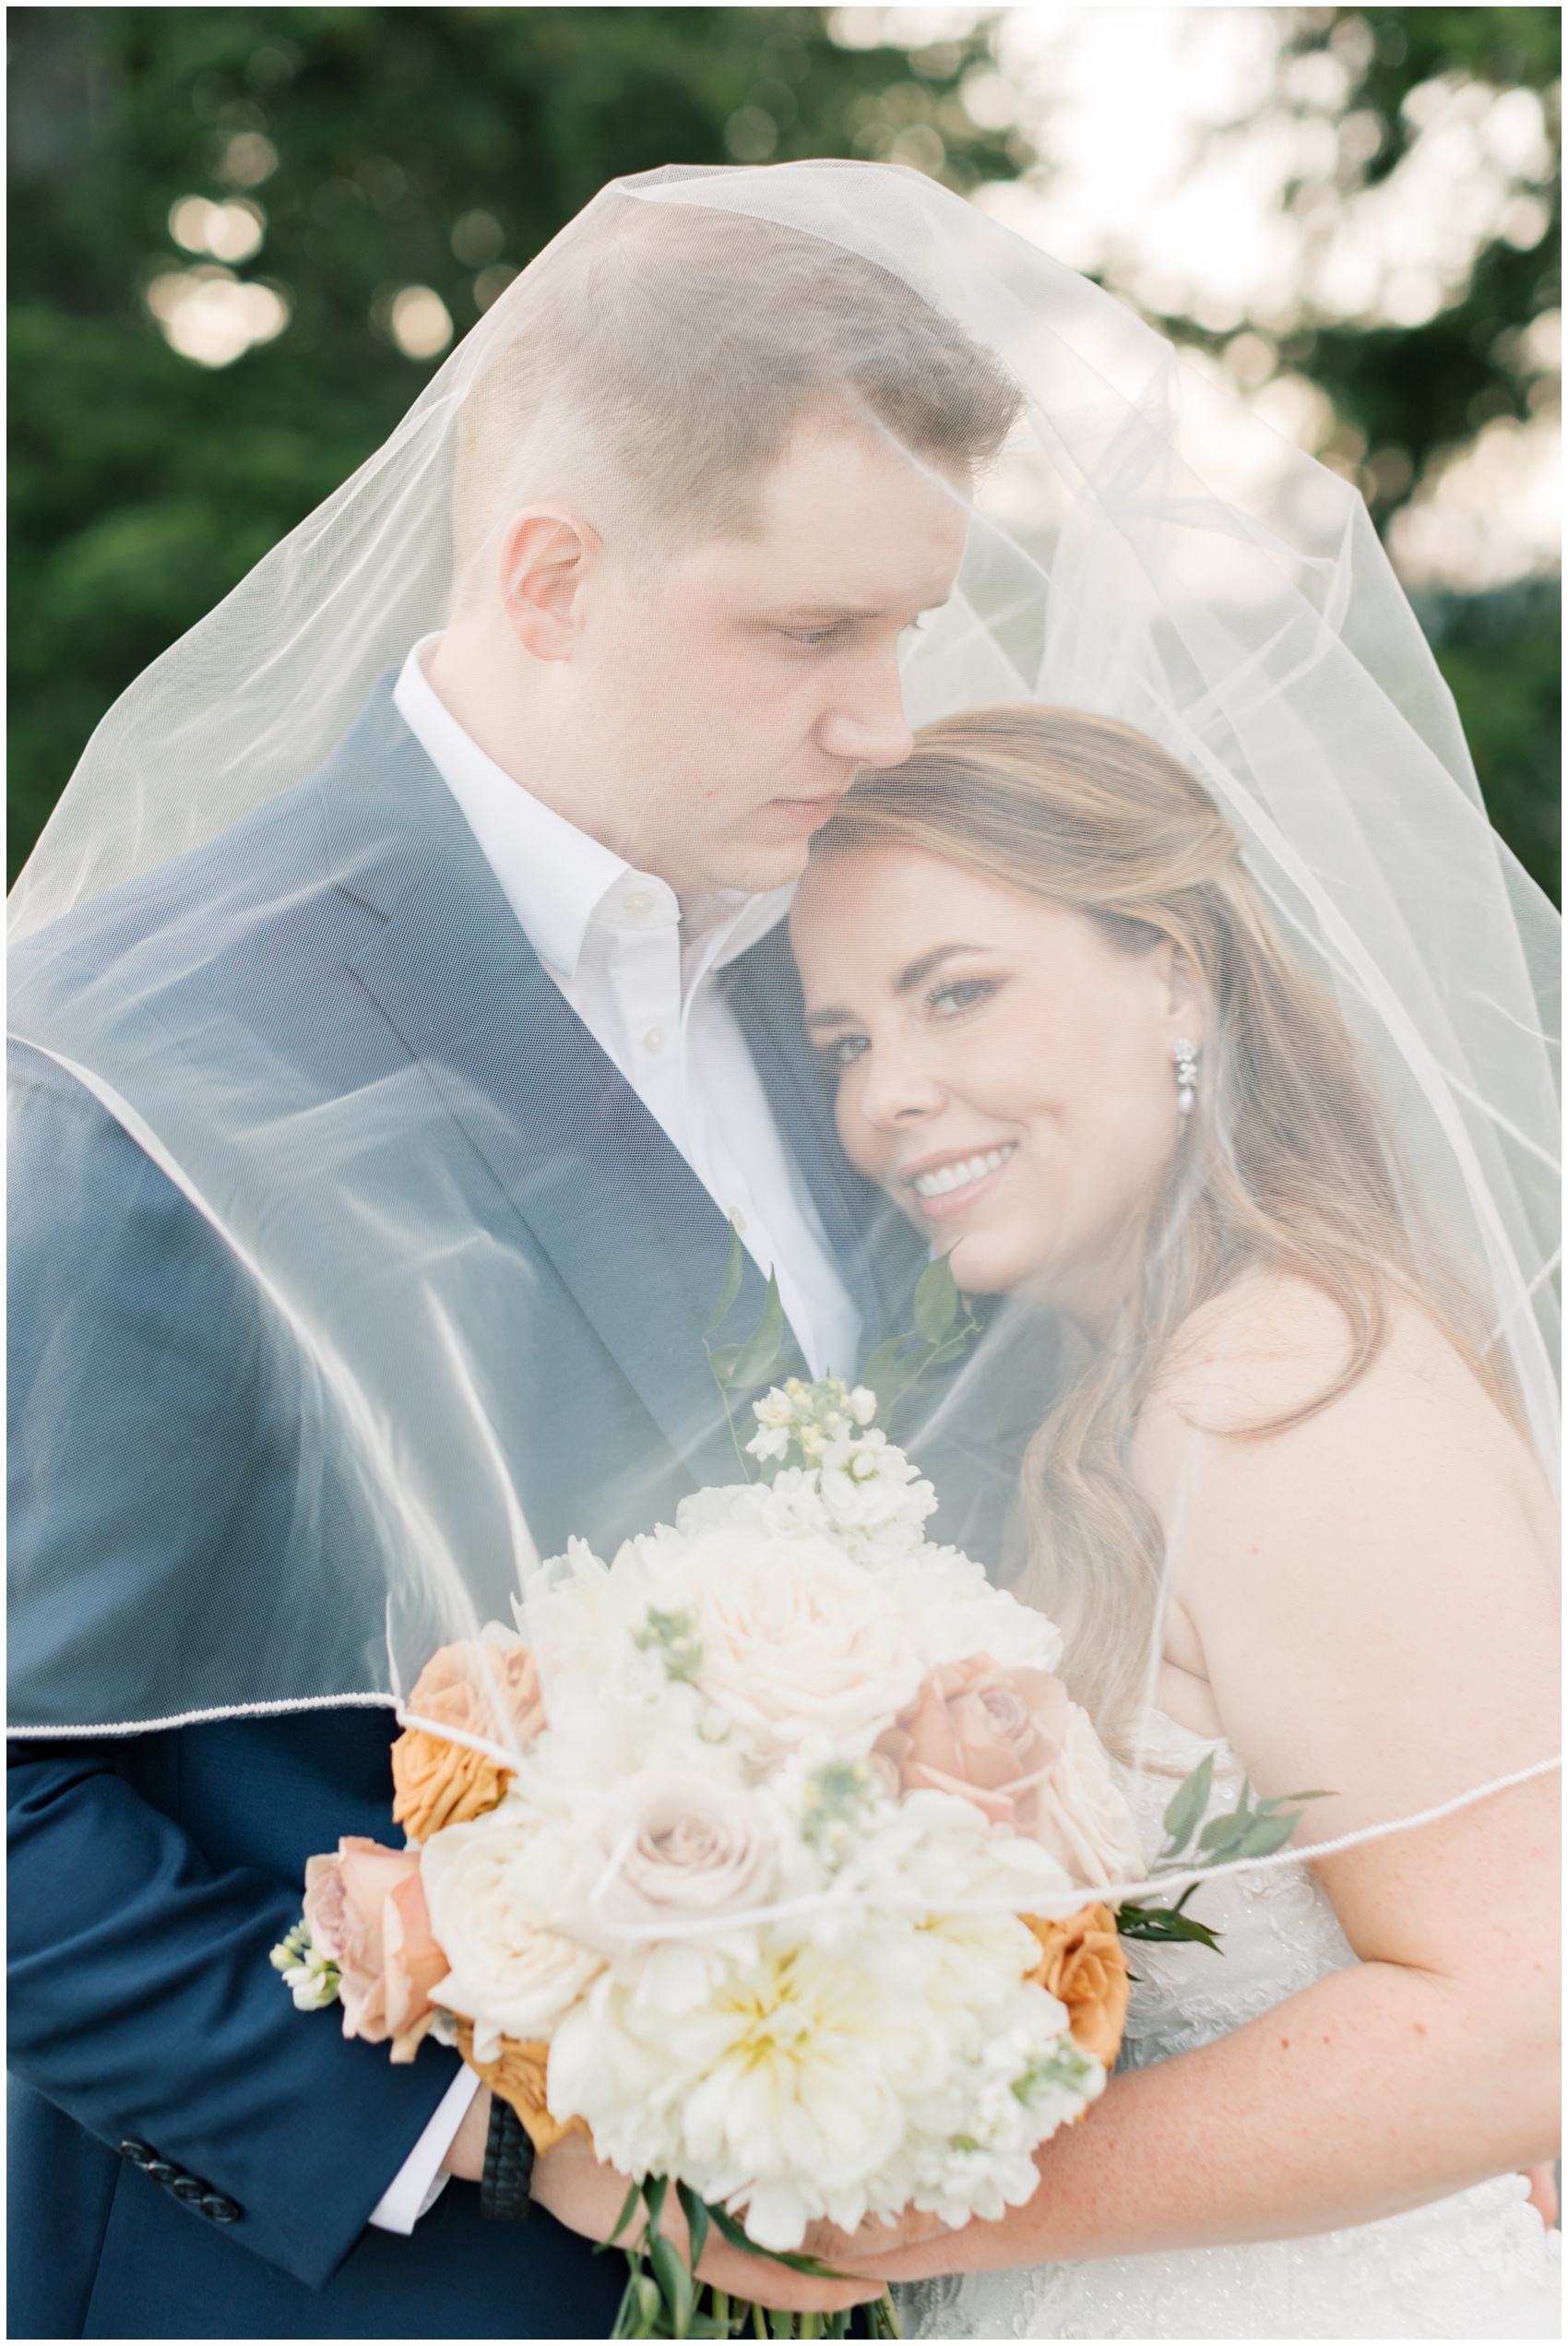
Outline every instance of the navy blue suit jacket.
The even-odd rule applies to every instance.
[[[475,2187],[455,2182],[409,2238],[367,2228],[367,2218],[447,2089],[457,2057],[429,2042],[409,2067],[340,2034],[335,2014],[298,2015],[266,1958],[298,1914],[304,1859],[352,1831],[392,1841],[387,1709],[335,1707],[113,1735],[32,1735],[10,1745],[10,2334],[32,2336],[605,2336],[624,2271],[538,2211],[522,2230],[481,2221]],[[543,972],[449,796],[381,689],[323,772],[172,868],[114,892],[24,947],[20,991],[64,945],[86,980],[112,982],[116,958],[157,922],[171,887],[220,896],[283,836],[308,860],[364,827],[383,846],[354,860],[352,889],[315,882],[196,982],[248,988],[279,1021],[306,1019],[324,1066],[345,1089],[414,1057],[484,1095],[485,1146],[453,1114],[450,1152],[480,1221],[537,1271],[535,1323],[517,1331],[519,1387],[529,1404],[501,1435],[517,1462],[542,1554],[582,1531],[605,1554],[702,1483],[731,1479],[699,1339],[730,1243],[719,1210]],[[300,1364],[210,1227],[100,1105],[47,1055],[14,1050],[11,1286],[13,1653],[60,1723],[89,1718],[108,1648],[156,1619],[179,1644],[196,1710],[205,1671],[253,1622],[294,1501],[301,1411]],[[903,1323],[923,1250],[837,1151],[829,1101],[802,1036],[788,944],[778,932],[734,966],[726,983],[873,1341]],[[993,1556],[1020,1438],[1039,1414],[1038,1386],[1022,1411],[954,1421],[921,1457],[944,1495],[940,1531]],[[734,1325],[755,1320],[762,1283],[749,1262]],[[123,2154],[123,2142],[151,2145],[162,2183]],[[323,1630],[374,1644],[377,1621]],[[67,1488],[31,1461],[70,1458]],[[552,1382],[571,1392],[571,1413],[550,1417]],[[335,1519],[335,1538],[357,1536],[348,1498]]]

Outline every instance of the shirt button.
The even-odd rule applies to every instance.
[[[646,891],[638,890],[628,893],[624,899],[624,911],[635,917],[643,917],[653,909],[653,898]]]
[[[660,1026],[655,1025],[647,1029],[643,1037],[644,1049],[651,1054],[656,1054],[662,1049],[665,1039],[664,1030]]]

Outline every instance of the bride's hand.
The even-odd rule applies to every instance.
[[[833,2282],[797,2273],[766,2257],[737,2250],[711,2231],[696,2277],[735,2298],[785,2312],[837,2313],[879,2296],[885,2284],[873,2277]],[[596,2159],[587,2137],[576,2131],[535,2161],[530,2196],[566,2227],[598,2242],[607,2240],[619,2220],[631,2185],[629,2177]],[[689,2234],[674,2191],[667,2196],[659,2228],[683,2257],[689,2257]],[[617,2245],[634,2246],[643,2232],[640,2208]]]
[[[868,2217],[850,2233],[826,2221],[808,2227],[802,2252],[837,2269],[869,2272],[875,2260],[893,2257],[904,2251],[923,2246],[944,2237],[957,2237],[937,2216],[908,2209],[893,2222]]]

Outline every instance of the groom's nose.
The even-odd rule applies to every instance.
[[[873,669],[862,670],[820,720],[817,730],[818,745],[830,756],[861,766],[889,767],[902,764],[912,752],[913,735],[904,712],[901,686],[896,658],[889,656]]]

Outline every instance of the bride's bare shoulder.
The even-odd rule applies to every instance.
[[[1327,1292],[1298,1275],[1261,1269],[1247,1273],[1194,1314],[1174,1339],[1139,1422],[1136,1447],[1142,1474],[1158,1483],[1178,1468],[1196,1435],[1215,1452],[1233,1457],[1237,1471],[1251,1475],[1271,1456],[1277,1468],[1290,1456],[1308,1474],[1347,1469],[1356,1460],[1379,1462],[1379,1479],[1406,1480],[1436,1457],[1490,1479],[1503,1475],[1524,1498],[1541,1480],[1523,1441],[1496,1399],[1436,1321],[1413,1304],[1396,1298],[1388,1304],[1383,1341],[1360,1373],[1345,1381],[1355,1363],[1356,1337],[1347,1312]]]

